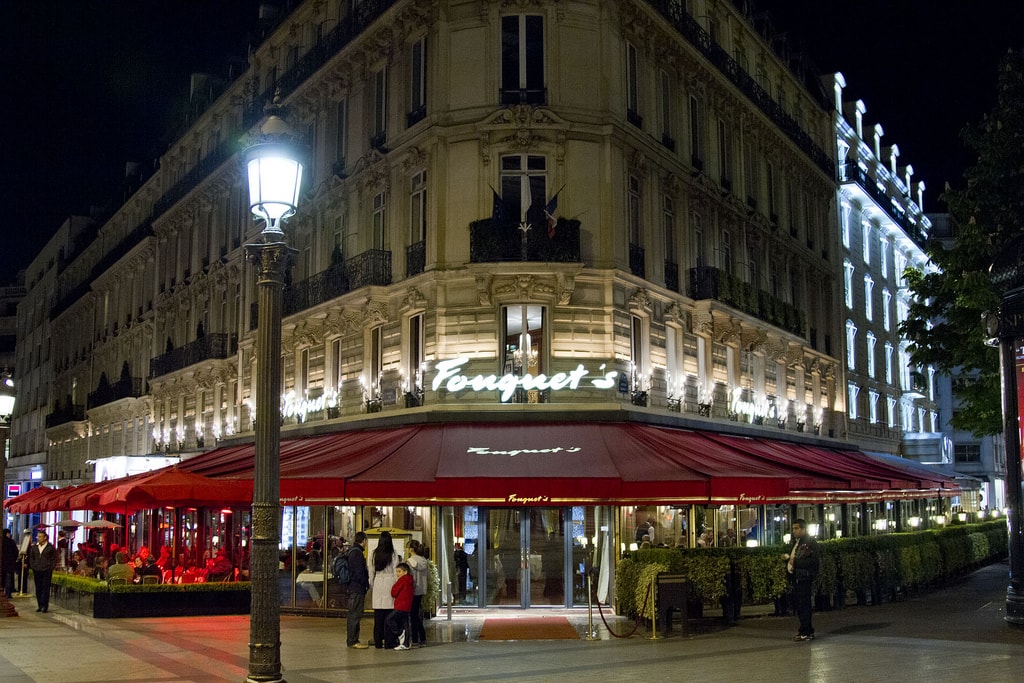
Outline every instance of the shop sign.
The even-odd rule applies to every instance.
[[[435,375],[432,385],[434,392],[442,387],[453,394],[466,390],[481,391],[490,390],[501,391],[501,401],[507,401],[512,398],[518,388],[526,390],[546,390],[557,391],[578,389],[583,379],[591,373],[581,364],[569,373],[557,373],[549,377],[545,374],[533,375],[529,373],[521,376],[509,373],[502,376],[493,375],[468,377],[459,373],[463,365],[469,362],[469,358],[461,357],[437,362]],[[607,371],[605,364],[601,364],[598,370],[604,374],[588,379],[591,386],[600,389],[610,389],[616,386],[616,378],[619,373],[613,370]]]
[[[521,454],[550,454],[559,453],[572,454],[581,451],[581,447],[577,446],[566,448],[558,446],[549,448],[533,449],[527,449],[523,448],[519,449],[500,450],[492,449],[488,447],[467,447],[467,454],[478,455],[506,455],[510,457],[514,457]]]
[[[338,407],[339,401],[339,394],[337,390],[328,387],[318,398],[299,398],[294,390],[284,395],[281,400],[281,410],[284,417],[297,416],[301,422],[305,422],[308,414],[322,412],[328,408]]]
[[[6,485],[6,497],[9,498],[15,497],[21,494],[21,483],[10,483]]]
[[[754,401],[743,401],[742,396],[744,389],[741,387],[737,387],[732,390],[730,409],[732,413],[745,416],[749,422],[753,423],[757,417],[766,420],[777,418],[778,410],[774,400],[770,400],[766,398]]]

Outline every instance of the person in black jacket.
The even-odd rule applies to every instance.
[[[28,553],[28,563],[33,573],[37,602],[37,612],[47,613],[49,600],[52,575],[58,561],[57,549],[48,542],[48,538],[45,532],[40,531],[37,535],[37,543],[29,546]]]
[[[368,645],[360,642],[360,622],[363,616],[366,594],[369,589],[369,584],[367,564],[363,553],[367,538],[366,534],[361,531],[356,533],[351,547],[347,553],[346,559],[350,571],[351,577],[348,584],[347,647],[358,649],[367,649]]]
[[[787,572],[793,584],[794,607],[799,620],[799,630],[794,639],[797,643],[814,639],[814,629],[812,625],[812,616],[813,610],[812,601],[813,583],[820,566],[820,551],[816,540],[807,533],[805,520],[798,519],[793,522],[792,529],[793,546],[791,552],[783,556],[787,561]]]
[[[2,587],[8,599],[12,597],[14,590],[14,577],[17,571],[19,550],[17,544],[11,537],[10,529],[3,529],[2,548]]]

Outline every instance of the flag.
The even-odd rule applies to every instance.
[[[505,207],[504,202],[499,194],[492,188],[493,201],[492,210],[492,215],[491,219],[492,223],[492,227],[498,227],[505,221]]]
[[[549,239],[553,239],[555,235],[555,230],[556,220],[554,214],[556,212],[558,204],[558,195],[561,190],[559,190],[545,206],[544,211],[547,223],[547,231]]]

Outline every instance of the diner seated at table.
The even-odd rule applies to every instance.
[[[162,581],[162,571],[156,563],[156,558],[151,555],[149,555],[143,564],[140,574],[142,582],[145,583],[145,577],[150,576],[157,577],[157,581],[158,583]]]
[[[122,552],[118,552],[115,558],[115,563],[108,568],[107,573],[107,580],[110,581],[116,579],[124,579],[128,583],[133,582],[134,576],[134,568],[126,562],[126,558]]]
[[[100,556],[96,560],[93,569],[93,578],[103,581],[107,579],[108,562],[106,557]]]
[[[233,563],[227,556],[226,548],[222,547],[218,550],[216,557],[207,561],[207,575],[206,580],[210,582],[227,581],[231,579],[234,569]]]

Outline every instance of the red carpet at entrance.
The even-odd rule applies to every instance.
[[[533,617],[529,618],[490,618],[485,620],[478,640],[535,640],[578,639],[579,635],[575,629],[565,617]]]

